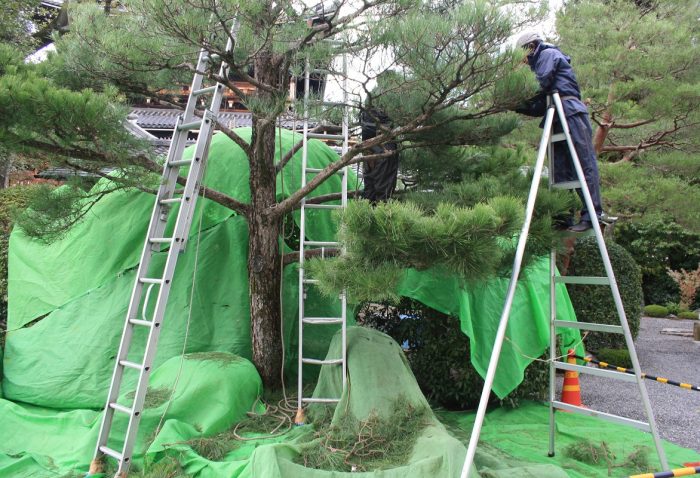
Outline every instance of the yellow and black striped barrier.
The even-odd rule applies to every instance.
[[[643,373],[640,375],[644,378],[666,384],[677,386],[689,390],[700,391],[700,387],[686,383],[674,381],[663,377],[657,377]],[[605,362],[596,360],[589,357],[583,357],[576,355],[571,355],[575,358],[590,363],[592,363],[601,367],[614,370],[625,373],[634,375],[634,370],[609,364]],[[682,475],[667,475],[670,476],[684,476]],[[648,475],[639,475],[643,477]]]
[[[687,476],[695,475],[700,473],[700,466],[693,467],[687,467],[653,473],[649,473],[633,475],[628,478],[669,478]]]

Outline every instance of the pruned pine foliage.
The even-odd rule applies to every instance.
[[[359,420],[349,412],[334,422],[314,422],[316,430],[313,441],[303,445],[300,456],[295,460],[306,467],[331,471],[351,471],[364,472],[394,468],[405,465],[410,457],[417,439],[426,427],[431,424],[432,412],[424,406],[413,404],[401,395],[395,401],[391,414],[384,417],[373,411],[364,419]]]
[[[321,278],[320,289],[331,296],[345,287],[355,301],[397,300],[396,287],[406,268],[432,269],[459,276],[465,283],[510,273],[532,176],[517,167],[525,158],[524,152],[499,149],[482,151],[481,164],[473,159],[479,156],[473,153],[464,155],[471,164],[463,167],[471,179],[460,183],[446,184],[438,191],[418,191],[407,194],[400,201],[392,201],[373,206],[367,201],[352,202],[339,216],[340,225],[339,238],[345,249],[345,254],[335,259],[311,260],[308,265],[315,277]],[[560,243],[558,233],[553,227],[553,218],[568,214],[577,202],[572,195],[561,191],[549,191],[544,183],[540,188],[526,249],[525,266],[535,256],[546,254]],[[502,158],[504,165],[511,165],[510,171],[501,171],[494,159]]]

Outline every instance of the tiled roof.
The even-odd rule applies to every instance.
[[[182,114],[181,110],[160,108],[134,108],[131,113],[137,117],[136,124],[140,127],[144,129],[172,130],[175,126],[177,119]],[[245,127],[250,127],[252,124],[252,114],[249,112],[219,112],[219,120],[230,128]],[[282,126],[286,128],[291,128],[294,124],[294,120],[290,117],[282,120]],[[301,121],[297,120],[296,124],[300,127]]]

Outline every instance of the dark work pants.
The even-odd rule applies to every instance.
[[[587,113],[579,113],[566,117],[575,149],[582,167],[585,178],[597,216],[602,215],[602,206],[600,190],[600,180],[596,156],[592,141],[592,130]],[[553,144],[554,152],[553,164],[554,172],[554,182],[562,182],[578,180],[570,153],[567,141],[561,141]],[[581,221],[591,221],[591,216],[587,208],[581,188],[576,190],[583,204],[581,215]],[[555,123],[554,133],[562,132],[561,124]]]
[[[363,163],[363,174],[364,188],[363,197],[369,200],[373,203],[390,199],[396,187],[399,162],[399,154],[394,152],[391,156],[377,160],[370,160]],[[380,153],[385,150],[376,146],[376,151],[370,151],[373,153]],[[386,149],[396,149],[393,143],[389,143]]]

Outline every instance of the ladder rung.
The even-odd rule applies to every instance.
[[[142,326],[151,327],[153,326],[153,322],[144,320],[136,319],[129,319],[129,323],[133,324],[134,325],[138,325]]]
[[[304,241],[304,245],[307,246],[329,247],[336,247],[340,245],[338,242],[330,241]]]
[[[125,360],[121,360],[120,359],[119,364],[125,367],[131,368],[133,369],[140,370],[144,367],[142,365],[134,362],[132,362]]]
[[[303,323],[314,324],[339,324],[343,322],[343,318],[323,317],[304,317],[302,320]]]
[[[313,209],[340,209],[345,207],[343,205],[327,204],[323,204],[307,203],[303,206],[306,208]]]
[[[557,276],[553,278],[555,283],[573,284],[586,285],[610,285],[610,281],[608,277],[599,277],[577,276]]]
[[[319,280],[317,279],[303,279],[303,283],[306,284],[318,284],[319,282]]]
[[[159,238],[155,237],[153,238],[149,238],[149,242],[156,244],[157,243],[161,244],[163,243],[168,244],[172,244],[174,238]]]
[[[104,445],[103,445],[99,447],[100,452],[111,457],[120,462],[122,461],[122,454]]]
[[[593,323],[571,321],[555,320],[553,324],[557,327],[570,328],[575,328],[581,330],[586,330],[600,332],[615,333],[624,334],[622,327],[614,325]]]
[[[307,133],[307,137],[313,139],[337,140],[343,140],[345,139],[344,135],[335,134],[313,133]]]
[[[559,369],[600,376],[605,378],[616,379],[629,382],[636,382],[636,378],[635,375],[598,368],[582,366],[558,361],[554,361],[553,363],[555,367]]]
[[[215,85],[213,86],[207,87],[191,91],[191,95],[196,97],[208,94],[213,93],[217,90],[218,86],[219,85]]]
[[[159,285],[163,283],[163,279],[144,278],[141,278],[140,277],[139,282],[146,284],[155,284]]]
[[[132,409],[117,403],[111,403],[110,402],[109,407],[117,411],[130,415],[132,414]]]
[[[570,181],[553,183],[551,186],[554,189],[560,189],[567,190],[580,189],[581,185],[580,181],[576,180],[577,181]]]
[[[334,365],[341,364],[343,363],[343,359],[318,359],[306,358],[302,358],[302,363],[312,364],[317,365]]]
[[[169,162],[168,165],[171,167],[177,167],[190,165],[192,163],[192,159],[183,159],[181,160],[174,160]]]
[[[337,403],[341,400],[337,398],[317,398],[310,397],[306,398],[302,398],[302,401],[308,403]]]
[[[180,124],[177,128],[178,131],[189,131],[197,129],[201,127],[202,125],[203,120],[201,119],[197,119],[197,120],[186,123]]]
[[[566,135],[563,133],[558,133],[551,136],[551,142],[557,142],[566,141]]]
[[[553,401],[551,405],[555,408],[571,412],[578,413],[606,420],[615,423],[630,426],[648,432],[652,431],[648,423],[599,411],[576,406],[558,401]]]
[[[178,203],[182,201],[182,198],[166,198],[168,199],[164,199],[160,200],[160,204],[173,204]]]

